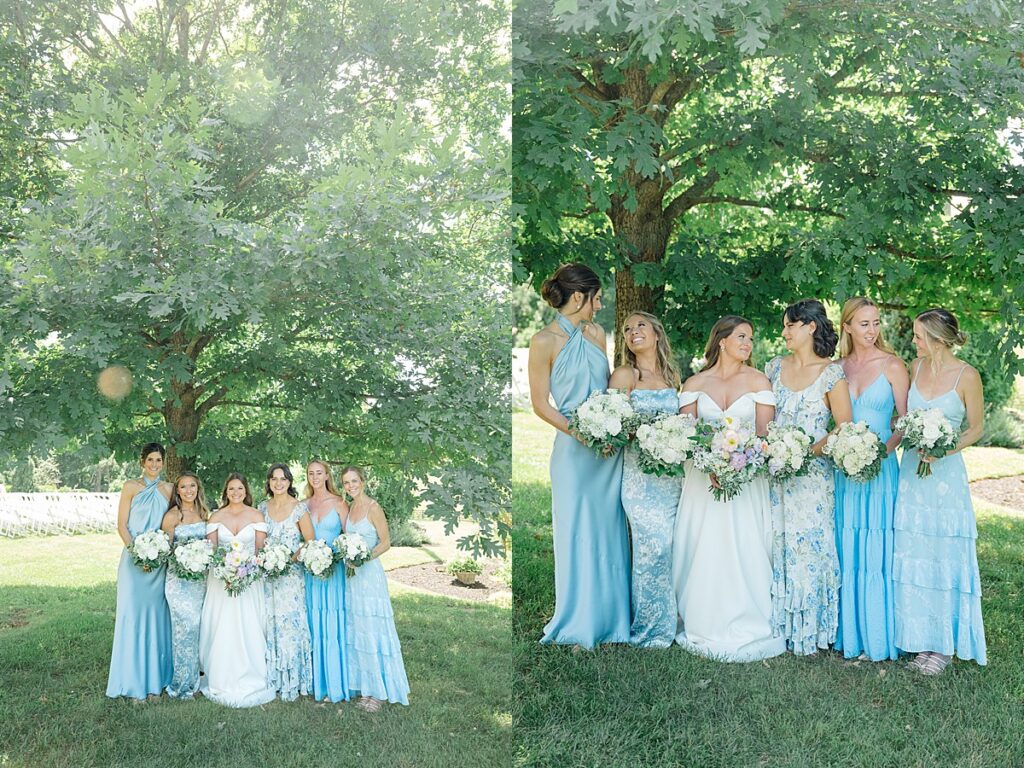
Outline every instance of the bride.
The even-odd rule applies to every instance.
[[[200,665],[205,673],[200,684],[202,694],[215,702],[232,707],[252,707],[275,699],[275,692],[267,683],[263,590],[257,585],[251,585],[236,597],[228,594],[221,579],[209,575],[200,628]],[[207,537],[214,546],[230,546],[236,540],[251,555],[263,548],[268,527],[261,513],[252,507],[252,495],[246,480],[240,473],[230,473],[222,494],[222,507],[211,516],[207,525]]]
[[[750,661],[775,656],[785,651],[785,639],[772,636],[771,615],[772,562],[771,557],[772,530],[767,480],[756,478],[729,501],[716,501],[709,487],[715,479],[688,465],[676,519],[673,552],[673,580],[679,617],[676,642],[691,651],[723,661]],[[712,328],[705,351],[706,365],[685,382],[680,398],[680,411],[714,423],[727,415],[756,424],[757,433],[763,435],[774,415],[774,398],[769,380],[749,364],[753,341],[752,323],[739,316],[724,316]]]

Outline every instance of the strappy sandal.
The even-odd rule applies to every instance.
[[[357,706],[364,711],[370,713],[374,713],[379,712],[383,705],[383,701],[370,697],[361,697],[356,703]]]
[[[912,660],[908,662],[908,666],[916,671],[921,672],[930,659],[932,652],[919,652]]]
[[[927,662],[922,666],[920,670],[923,675],[934,676],[941,674],[951,661],[952,657],[934,652],[932,652]]]

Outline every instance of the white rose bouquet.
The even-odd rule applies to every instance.
[[[222,580],[229,595],[236,596],[240,594],[260,577],[261,572],[255,556],[248,554],[239,541],[235,540],[227,547],[220,546],[213,552],[210,571],[214,576]]]
[[[371,553],[363,537],[358,534],[347,534],[343,533],[336,538],[333,544],[335,549],[338,553],[338,559],[346,563],[346,574],[351,577],[355,575],[355,569],[370,559]]]
[[[267,542],[257,557],[258,563],[266,579],[274,579],[288,572],[292,564],[292,550],[286,545],[278,541],[272,540]]]
[[[897,421],[895,429],[904,434],[899,445],[905,449],[914,447],[919,454],[936,458],[942,458],[955,448],[958,440],[958,434],[940,409],[913,409]],[[920,461],[917,470],[917,475],[922,478],[928,476],[933,472],[929,462]]]
[[[865,422],[848,422],[843,424],[832,434],[828,437],[822,450],[823,454],[831,458],[836,468],[851,480],[861,482],[869,481],[879,473],[882,462],[888,454],[885,445],[877,434],[871,430]]]
[[[568,428],[582,439],[585,444],[602,454],[625,446],[640,421],[626,393],[618,390],[609,390],[605,392],[596,391],[574,411],[569,420]]]
[[[683,463],[692,456],[695,445],[693,441],[697,434],[697,420],[692,416],[684,414],[670,414],[662,417],[650,423],[638,426],[635,433],[638,452],[638,465],[644,473],[660,476],[678,476],[684,473]]]
[[[768,428],[768,433],[765,441],[766,467],[768,475],[774,480],[782,480],[806,474],[811,465],[812,455],[810,449],[814,439],[797,425],[782,425],[776,422],[770,422]]]
[[[174,545],[170,561],[170,565],[176,576],[182,579],[197,581],[204,579],[212,559],[213,550],[212,543],[204,538],[200,538]]]
[[[727,415],[720,424],[701,424],[696,439],[697,445],[693,453],[693,465],[700,470],[716,477],[720,487],[710,486],[717,501],[729,501],[751,480],[756,476],[766,462],[766,442],[757,435],[753,424]]]
[[[336,559],[336,553],[325,541],[315,539],[306,543],[300,551],[299,561],[311,575],[323,579],[327,579],[332,575]]]
[[[145,572],[149,572],[158,568],[167,562],[171,552],[170,541],[167,535],[163,530],[158,529],[153,531],[144,532],[135,537],[128,549],[134,563]]]

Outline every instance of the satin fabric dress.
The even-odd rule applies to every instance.
[[[621,451],[605,459],[567,434],[560,432],[556,436],[550,461],[555,579],[555,612],[543,631],[542,643],[576,644],[588,648],[607,642],[628,643],[630,638],[630,558],[625,516],[620,497],[622,470]],[[610,373],[605,351],[586,339],[581,330],[560,315],[556,321],[569,337],[553,364],[550,377],[550,391],[558,410],[566,417],[594,392],[606,390]]]
[[[309,622],[312,657],[313,695],[317,701],[327,699],[333,703],[349,699],[348,668],[346,648],[347,621],[346,604],[346,578],[344,565],[338,563],[329,578],[323,579],[305,573],[307,618]],[[342,526],[338,512],[332,508],[318,521],[311,517],[314,527],[315,537],[331,545],[341,532]]]
[[[122,552],[118,568],[116,613],[112,651],[106,693],[108,697],[126,696],[142,700],[151,694],[160,694],[171,682],[173,672],[170,611],[164,593],[166,566],[146,572],[134,564],[126,547]],[[141,534],[159,529],[169,501],[159,492],[159,479],[147,482],[132,499],[127,524],[132,539]]]
[[[836,532],[840,571],[839,631],[833,648],[851,659],[863,654],[873,661],[898,658],[898,652],[894,641],[893,566],[893,519],[899,471],[896,455],[892,453],[883,460],[879,474],[867,482],[853,481],[836,470]],[[880,375],[852,401],[852,421],[862,421],[885,442],[892,436],[891,424],[895,403],[892,387],[884,374]]]
[[[675,641],[688,650],[720,661],[745,662],[777,656],[785,651],[785,640],[772,634],[772,553],[773,531],[767,479],[757,476],[729,501],[717,501],[710,487],[710,477],[688,463],[676,517],[673,554],[673,579],[679,619]],[[755,425],[756,404],[775,405],[774,395],[767,391],[745,393],[723,411],[712,397],[704,392],[682,392],[679,398],[681,407],[697,402],[698,418],[714,423],[728,415]]]
[[[894,522],[895,644],[901,651],[914,652],[930,651],[975,660],[981,665],[987,664],[986,645],[981,606],[981,585],[976,549],[977,529],[962,452],[932,461],[932,475],[920,479],[916,474],[919,458],[916,450],[910,448],[902,456]],[[916,373],[908,397],[908,409],[940,408],[955,429],[960,429],[966,415],[965,406],[954,388],[930,400],[924,398],[916,387]]]

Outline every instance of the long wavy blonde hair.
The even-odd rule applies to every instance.
[[[669,386],[677,390],[681,387],[682,377],[676,365],[669,341],[663,325],[657,317],[647,312],[641,311],[633,311],[626,319],[620,331],[623,335],[623,342],[621,346],[620,364],[639,370],[636,359],[636,355],[629,349],[625,339],[625,324],[631,317],[640,317],[648,321],[656,333],[656,348],[657,370]]]
[[[840,330],[839,353],[840,357],[846,357],[852,352],[853,344],[850,334],[845,331],[845,325],[852,324],[853,317],[859,310],[865,307],[872,307],[879,309],[878,305],[870,299],[865,297],[852,297],[845,302],[842,309],[840,321]],[[884,352],[895,354],[891,346],[886,342],[881,329],[875,339],[874,346]]]

